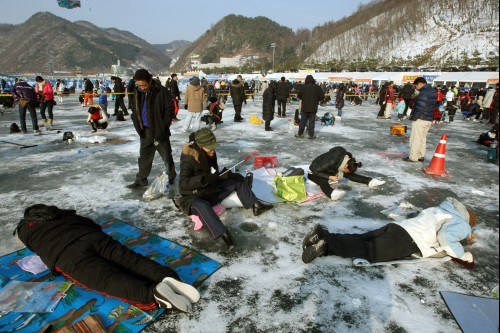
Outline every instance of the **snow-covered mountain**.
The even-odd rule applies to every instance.
[[[335,36],[321,45],[317,50],[307,57],[306,62],[321,63],[344,59],[381,59],[387,63],[397,59],[399,64],[402,60],[409,63],[432,64],[460,64],[463,59],[498,59],[499,47],[499,2],[495,0],[461,0],[449,1],[416,0],[412,1],[391,1],[392,7],[388,10],[383,12],[356,26]],[[374,1],[366,6],[377,6],[386,1]]]

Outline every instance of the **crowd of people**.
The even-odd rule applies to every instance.
[[[112,77],[113,89],[101,86],[98,104],[93,103],[95,85],[88,79],[84,80],[82,107],[89,107],[87,120],[94,133],[99,129],[106,129],[111,116],[129,115],[140,139],[138,170],[133,183],[126,186],[132,190],[147,187],[155,154],[159,153],[164,163],[169,185],[174,186],[179,170],[178,195],[174,200],[175,207],[188,216],[197,216],[213,239],[221,238],[231,251],[237,244],[232,234],[213,208],[228,199],[257,216],[273,209],[272,205],[258,199],[252,189],[253,173],[244,175],[219,167],[216,150],[219,144],[214,132],[222,121],[222,112],[227,109],[227,99],[230,95],[234,110],[234,122],[241,122],[248,91],[241,75],[228,85],[228,94],[220,95],[222,82],[207,83],[197,77],[191,78],[183,97],[174,73],[165,86],[147,70],[140,68],[126,85],[120,77]],[[103,291],[148,309],[155,306],[189,312],[200,296],[195,289],[182,283],[176,273],[123,247],[104,234],[94,222],[69,211],[43,205],[28,207],[17,229],[20,239],[30,248],[37,252],[51,269],[99,291]],[[422,77],[399,88],[389,81],[379,89],[373,86],[339,85],[326,86],[317,83],[312,75],[308,75],[303,83],[291,84],[283,78],[278,82],[270,81],[263,90],[262,113],[266,131],[272,131],[271,123],[277,113],[278,118],[286,117],[287,104],[296,96],[299,102],[299,116],[297,139],[307,138],[314,140],[318,109],[329,98],[338,110],[337,117],[341,118],[346,99],[376,97],[379,108],[378,119],[392,118],[392,109],[396,108],[399,121],[407,117],[412,121],[408,162],[422,162],[426,152],[426,138],[431,125],[444,121],[446,111],[450,122],[454,121],[452,110],[460,109],[466,118],[496,124],[492,129],[480,137],[481,144],[491,144],[498,136],[498,88],[461,90],[456,87],[433,87]],[[472,261],[472,255],[464,251],[459,242],[469,237],[476,220],[474,212],[456,199],[449,198],[436,207],[426,209],[417,216],[361,235],[330,233],[320,224],[304,237],[302,259],[306,264],[318,257],[330,255],[360,258],[372,263],[395,260],[417,254],[421,257],[429,257],[441,252],[463,261]],[[319,186],[325,195],[332,200],[339,200],[346,194],[335,185],[343,178],[372,187],[382,186],[385,181],[357,174],[363,164],[343,147],[336,146],[312,160],[306,177]],[[54,123],[55,97],[65,89],[62,81],[54,90],[50,83],[38,75],[35,88],[18,79],[11,92],[18,105],[22,131],[27,132],[25,116],[29,110],[35,134],[40,134],[36,111],[39,106],[43,126],[50,130]],[[183,120],[182,131],[190,133],[188,142],[183,147],[177,172],[172,155],[170,126],[177,118],[182,101],[187,115]],[[73,260],[77,255],[84,263],[99,257],[99,276],[88,274],[91,267],[87,265],[75,266]],[[103,258],[104,245],[114,248],[120,257]],[[110,93],[115,95],[115,107],[112,115],[107,112],[108,97]],[[46,238],[63,239],[50,248],[41,246]],[[202,114],[207,111],[207,128],[201,125]],[[121,283],[110,287],[112,279],[118,279]],[[127,109],[124,100],[125,94],[130,102]]]

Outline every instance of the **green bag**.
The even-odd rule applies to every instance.
[[[276,187],[276,195],[282,199],[286,201],[293,202],[299,202],[305,200],[307,196],[304,177],[302,174],[297,176],[285,176],[287,177],[279,176],[275,176],[274,180]]]

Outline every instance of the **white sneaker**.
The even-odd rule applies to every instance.
[[[175,292],[185,297],[192,303],[196,303],[200,300],[200,295],[197,289],[194,287],[188,284],[174,279],[170,277],[166,277],[162,282],[162,283],[166,284]]]
[[[368,185],[370,187],[375,187],[385,184],[385,181],[379,180],[374,178],[374,179],[371,180]]]
[[[190,313],[192,310],[192,306],[190,301],[185,297],[181,295],[177,294],[165,283],[161,282],[155,288],[153,292],[155,300],[160,308],[165,309],[177,309],[181,311]]]
[[[334,189],[331,195],[331,199],[334,201],[336,201],[342,198],[346,193],[345,191],[337,189]]]
[[[33,130],[34,135],[40,135],[43,133],[39,130]]]

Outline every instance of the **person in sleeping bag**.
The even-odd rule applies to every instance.
[[[303,248],[302,259],[304,263],[309,263],[318,257],[333,255],[348,258],[359,258],[367,260],[371,263],[392,261],[412,256],[425,258],[432,257],[439,257],[444,254],[468,263],[473,263],[473,257],[471,253],[466,251],[460,242],[465,239],[471,244],[472,230],[478,219],[473,211],[455,198],[448,197],[440,205],[422,210],[418,216],[398,222],[392,222],[378,229],[362,234],[351,234],[329,233],[322,225],[317,225],[305,237],[302,244]]]
[[[357,161],[345,148],[338,146],[331,149],[327,152],[315,158],[309,167],[310,171],[307,178],[320,186],[325,195],[335,201],[343,197],[346,193],[344,191],[331,186],[344,177],[352,181],[365,184],[372,188],[383,184],[386,182],[376,179],[356,174],[357,169],[361,167],[362,163]]]
[[[145,310],[151,310],[157,307],[187,312],[191,312],[192,304],[199,300],[200,295],[196,289],[190,285],[182,282],[175,271],[135,252],[118,242],[102,231],[102,227],[90,219],[76,214],[76,210],[68,210],[42,204],[36,204],[25,209],[23,218],[19,223],[15,231],[21,241],[29,249],[37,254],[45,265],[55,274],[61,274],[77,284],[106,295],[116,297],[126,302]]]

